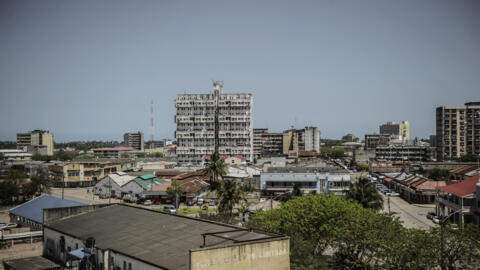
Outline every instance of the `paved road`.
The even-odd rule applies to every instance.
[[[97,196],[93,196],[91,189],[93,188],[89,188],[90,192],[87,193],[87,188],[65,188],[64,191],[64,198],[66,199],[88,204],[99,204],[108,203],[110,199],[101,199]],[[52,188],[51,191],[50,195],[55,197],[62,198],[62,189],[60,188]],[[121,200],[111,198],[111,203],[121,202]]]
[[[399,217],[405,227],[410,228],[414,228],[426,230],[437,225],[432,222],[425,217],[428,212],[435,211],[435,206],[432,204],[410,204],[401,198],[399,197],[390,197],[390,211],[395,214],[395,216]],[[388,212],[388,198],[382,194],[384,201],[384,207],[383,212]]]

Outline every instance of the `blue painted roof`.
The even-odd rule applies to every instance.
[[[43,195],[39,197],[29,201],[14,208],[9,211],[9,213],[27,218],[36,222],[43,223],[43,209],[50,208],[66,207],[77,206],[82,206],[86,204],[68,200],[62,200],[62,199],[47,195]]]

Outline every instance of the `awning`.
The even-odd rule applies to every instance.
[[[392,179],[390,178],[385,178],[384,180],[388,182],[392,181]]]
[[[69,252],[69,254],[79,259],[83,259],[84,257],[89,255],[90,254],[85,254],[84,249],[85,248],[79,248],[81,249],[77,249]]]

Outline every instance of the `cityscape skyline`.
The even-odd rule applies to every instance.
[[[155,139],[174,138],[174,102],[177,93],[211,93],[211,79],[225,80],[225,93],[246,92],[253,94],[253,127],[281,131],[294,127],[317,126],[322,133],[321,137],[339,139],[348,132],[362,138],[365,133],[378,132],[378,126],[384,122],[409,120],[413,137],[426,138],[435,133],[435,108],[439,106],[462,106],[465,102],[479,101],[480,40],[476,30],[480,28],[479,3],[475,1],[464,1],[454,4],[447,1],[410,1],[390,3],[371,1],[372,5],[361,3],[323,2],[292,6],[282,2],[268,3],[177,3],[145,2],[141,5],[125,2],[102,2],[38,3],[23,1],[3,1],[0,5],[0,35],[3,41],[0,46],[0,140],[15,140],[16,133],[37,129],[47,129],[54,133],[56,142],[79,140],[122,140],[123,133],[141,130],[149,139],[150,133],[149,101],[154,100],[155,122]]]

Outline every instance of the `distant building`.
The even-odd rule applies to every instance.
[[[143,133],[139,131],[140,132],[134,133],[125,133],[124,136],[124,146],[134,148],[135,150],[142,151],[144,150],[144,137]]]
[[[105,158],[111,158],[115,159],[122,158],[122,154],[127,154],[131,153],[136,150],[135,149],[131,147],[116,147],[112,148],[102,148],[92,149],[94,154]]]
[[[223,93],[223,87],[222,83],[218,81],[214,81],[214,86],[213,93],[205,94],[178,94],[175,100],[175,106],[177,110],[175,117],[175,122],[177,125],[175,136],[177,140],[177,146],[176,151],[177,159],[180,164],[202,164],[204,156],[213,154],[215,150],[215,139],[216,129],[218,133],[219,154],[229,156],[242,156],[248,161],[253,161],[253,95],[248,93],[228,94]],[[215,120],[216,110],[218,110],[218,125],[216,125]]]
[[[277,156],[283,154],[283,133],[271,133],[265,128],[260,129],[254,129],[254,137],[253,141],[254,147],[254,157],[260,157]]]
[[[342,137],[342,141],[345,142],[360,142],[360,139],[353,134],[349,133]]]
[[[320,153],[320,131],[315,127],[306,127],[303,129],[293,129],[287,130],[283,132],[283,154],[292,157],[298,157],[298,152],[313,152]]]
[[[37,153],[45,155],[53,155],[54,145],[53,134],[48,131],[40,130],[35,130],[28,133],[17,133],[17,148],[22,149],[30,153]]]
[[[381,134],[387,134],[395,136],[400,138],[406,141],[410,140],[410,125],[408,121],[402,121],[401,123],[389,122],[386,123],[379,126],[380,135]]]
[[[436,107],[436,135],[437,159],[441,161],[455,159],[469,154],[476,156],[480,156],[480,102],[470,102],[465,104],[465,106],[451,107]]]
[[[406,161],[429,161],[431,156],[431,152],[434,152],[428,147],[419,146],[401,145],[391,145],[389,146],[377,146],[375,150],[376,158],[378,160]]]
[[[61,264],[65,265],[68,258],[72,265],[78,265],[78,269],[87,269],[87,265],[98,265],[97,269],[152,270],[163,269],[180,270],[221,269],[238,270],[249,269],[254,270],[275,269],[284,270],[290,268],[289,238],[285,236],[178,215],[169,214],[149,209],[121,204],[103,206],[87,206],[74,209],[48,209],[47,216],[51,212],[55,213],[57,218],[51,218],[44,227],[43,240],[43,256]]]
[[[255,158],[260,157],[263,150],[264,140],[264,135],[269,133],[267,128],[254,128],[253,131],[253,153]]]
[[[391,134],[365,134],[365,142],[364,149],[367,150],[372,150],[376,149],[379,146],[388,146],[390,142],[391,138]]]
[[[31,160],[32,154],[20,149],[1,149],[0,152],[4,157],[4,161],[9,162],[23,161],[27,161]]]

